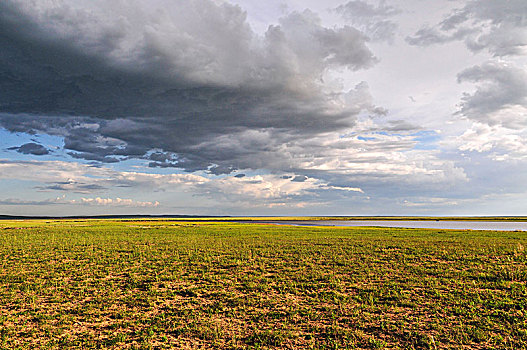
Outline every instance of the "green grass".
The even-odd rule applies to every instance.
[[[75,220],[45,221],[0,221],[0,349],[117,348],[139,349],[192,348],[379,349],[527,349],[527,255],[527,233],[376,228],[299,227],[227,223],[115,220]]]

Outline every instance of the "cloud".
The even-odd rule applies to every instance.
[[[455,115],[467,120],[469,124],[460,135],[445,141],[445,145],[454,145],[460,152],[477,152],[483,154],[494,161],[509,161],[516,162],[527,158],[527,145],[525,141],[527,134],[527,72],[524,68],[512,63],[501,60],[499,61],[490,61],[466,69],[458,74],[458,82],[476,84],[473,92],[463,94],[459,108]]]
[[[327,186],[324,188],[330,189],[342,191],[353,192],[357,192],[364,193],[363,189],[350,187],[332,186]]]
[[[140,172],[122,172],[103,167],[97,167],[76,163],[56,161],[18,161],[0,160],[0,179],[15,179],[42,183],[36,187],[42,191],[56,191],[76,193],[91,193],[104,192],[111,188],[129,188],[133,191],[140,189],[144,191],[179,191],[191,193],[198,196],[247,203],[257,201],[263,201],[271,203],[277,201],[292,200],[306,196],[316,196],[314,192],[332,189],[326,182],[312,178],[302,177],[303,181],[293,180],[299,176],[260,175],[239,177],[209,177],[193,174],[152,174]],[[98,205],[124,205],[147,206],[156,201],[144,202],[138,202],[121,199],[106,199],[100,196],[94,198],[84,197],[69,204],[80,203]]]
[[[20,153],[24,154],[41,155],[46,155],[50,153],[48,149],[45,147],[39,144],[33,143],[27,143],[17,147],[11,147],[7,149],[10,150],[15,150]]]
[[[65,196],[61,196],[59,197],[41,200],[26,200],[14,198],[0,199],[0,205],[11,205],[15,206],[24,205],[32,205],[42,206],[46,205],[69,204],[73,204],[73,202],[65,199]]]
[[[21,182],[19,188],[32,192],[32,202],[44,201],[33,199],[48,193],[57,193],[61,199],[56,203],[73,210],[87,206],[84,210],[103,208],[105,203],[120,208],[137,207],[151,208],[159,212],[173,212],[175,207],[193,211],[184,204],[192,198],[191,203],[199,203],[199,208],[209,210],[214,213],[215,208],[242,208],[249,211],[252,207],[257,213],[267,208],[320,208],[330,208],[337,203],[343,214],[350,205],[357,206],[372,197],[382,201],[387,199],[386,193],[391,191],[397,197],[403,189],[406,198],[411,198],[418,193],[421,197],[424,190],[439,186],[444,194],[456,189],[456,182],[464,182],[463,173],[440,162],[431,170],[425,170],[419,162],[432,162],[425,157],[421,160],[408,162],[408,158],[398,158],[392,165],[370,165],[367,158],[353,165],[354,169],[349,169],[349,164],[343,164],[339,171],[325,181],[314,177],[322,174],[315,171],[307,176],[292,172],[277,174],[247,175],[241,178],[200,174],[154,174],[141,171],[119,171],[103,166],[93,166],[74,162],[54,161],[20,161],[0,160],[0,180],[14,180]],[[292,180],[298,176],[307,178],[301,182]],[[115,198],[128,199],[134,202],[120,202]],[[156,206],[140,205],[149,202],[155,205],[156,201],[160,203]],[[22,198],[13,201],[11,207],[21,202]],[[43,205],[55,206],[47,200]],[[380,142],[379,140],[363,141],[358,142]],[[398,174],[389,174],[395,170]],[[31,188],[36,188],[36,194]],[[382,159],[377,156],[376,161]]]
[[[440,44],[460,40],[464,41],[468,49],[476,53],[485,50],[496,56],[524,55],[527,51],[527,3],[523,0],[496,1],[492,0],[473,0],[467,2],[464,6],[449,13],[442,22],[433,27],[423,27],[412,36],[407,38],[407,42],[412,45],[425,46],[435,44]]]
[[[9,199],[0,200],[0,205],[28,205],[35,206],[58,205],[79,205],[102,206],[125,207],[157,207],[161,204],[157,201],[152,202],[146,201],[135,201],[131,199],[123,199],[118,197],[114,199],[110,198],[102,198],[98,197],[94,198],[82,198],[79,200],[74,199],[68,200],[65,195],[54,198],[37,201],[33,200]]]
[[[488,154],[491,159],[495,161],[515,161],[527,159],[527,128],[513,130],[499,125],[490,126],[489,124],[474,122],[463,134],[456,138],[455,143],[459,150],[463,151],[484,153]]]
[[[71,163],[0,163],[4,178],[30,179],[21,169],[41,171],[36,187],[37,191],[61,191],[107,197],[112,189],[137,189],[171,191],[173,187],[202,197],[219,198],[246,203],[299,203],[332,193],[342,196],[382,193],[415,193],[422,189],[439,191],[468,181],[462,168],[436,150],[418,149],[421,142],[415,133],[422,128],[404,120],[387,120],[388,110],[375,103],[367,82],[358,79],[345,88],[335,77],[374,67],[378,60],[367,44],[376,36],[366,26],[387,21],[398,13],[397,9],[382,2],[375,6],[353,0],[340,9],[343,16],[352,8],[351,25],[325,27],[318,15],[308,10],[285,15],[260,36],[251,29],[241,8],[227,3],[208,0],[137,2],[78,1],[73,4],[60,1],[45,1],[30,5],[26,1],[9,0],[0,3],[0,86],[0,124],[9,132],[53,135],[62,138],[68,159],[112,164],[133,159],[152,168],[138,172],[119,172],[103,166],[93,167]],[[262,178],[227,176],[238,171],[247,174],[263,173]],[[172,171],[171,176],[148,173]],[[388,31],[374,40],[391,36]]]
[[[406,207],[421,208],[425,208],[427,209],[437,207],[456,207],[463,203],[468,201],[466,200],[454,200],[450,198],[432,197],[424,197],[422,198],[416,198],[410,201],[408,200],[403,200],[401,204]]]
[[[365,33],[373,41],[385,41],[392,42],[396,31],[398,27],[396,23],[388,19],[400,13],[400,10],[395,7],[386,4],[386,1],[381,0],[377,6],[372,5],[367,2],[359,0],[350,1],[333,9],[345,19]]]
[[[445,33],[436,28],[427,26],[422,28],[417,31],[413,37],[407,37],[406,40],[409,44],[419,46],[427,46],[435,44],[442,44],[458,40],[464,40],[467,36],[476,32],[476,29],[465,28],[461,28],[453,32]]]
[[[510,63],[500,62],[487,62],[487,63],[469,68],[458,74],[458,82],[474,82],[477,87],[474,93],[465,93],[462,99],[461,107],[459,113],[469,119],[493,125],[499,124],[512,129],[522,128],[527,126],[527,71]]]
[[[423,27],[406,40],[412,45],[425,46],[462,40],[468,50],[474,53],[487,53],[494,57],[490,60],[465,69],[458,73],[457,78],[458,83],[472,83],[474,87],[473,91],[463,93],[456,116],[469,122],[464,131],[452,140],[446,141],[447,144],[456,144],[459,151],[481,153],[495,161],[517,161],[525,157],[525,146],[523,140],[527,132],[527,71],[524,66],[524,58],[527,53],[527,3],[522,0],[499,1],[485,0],[473,0],[452,11],[439,23],[434,26]]]
[[[152,202],[148,201],[135,201],[131,199],[123,199],[118,197],[114,199],[110,198],[103,198],[97,197],[95,198],[81,198],[80,204],[87,205],[110,206],[114,206],[137,207],[156,207],[161,204],[157,201]]]
[[[162,2],[162,6],[136,2],[114,3],[81,1],[74,4],[62,2],[41,2],[34,6],[22,1],[11,0],[0,3],[0,90],[7,92],[0,96],[0,125],[12,132],[41,133],[64,137],[64,147],[72,157],[106,163],[113,163],[132,158],[151,159],[151,167],[178,167],[188,171],[207,170],[217,174],[228,173],[239,168],[262,169],[274,164],[271,154],[277,154],[284,143],[295,143],[312,136],[353,127],[359,112],[383,113],[382,109],[363,101],[372,101],[366,84],[346,92],[324,80],[324,74],[335,69],[361,70],[373,66],[377,60],[367,46],[367,37],[351,26],[325,28],[316,14],[310,11],[294,12],[282,18],[262,36],[255,34],[246,21],[246,14],[237,6],[205,0]],[[225,152],[227,140],[239,140]],[[256,155],[266,151],[265,161]]]
[[[291,181],[296,182],[303,182],[307,180],[309,178],[306,176],[302,175],[298,175],[294,177]]]

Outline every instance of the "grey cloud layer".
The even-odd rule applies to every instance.
[[[485,64],[469,68],[461,72],[458,76],[458,81],[463,82],[467,81],[477,84],[477,89],[473,94],[466,93],[463,98],[460,111],[461,114],[473,120],[491,125],[499,124],[512,129],[522,128],[527,126],[527,119],[524,112],[527,111],[527,72],[523,69],[514,65],[501,62],[487,62]],[[512,109],[512,113],[499,113],[508,109]],[[517,113],[514,113],[515,108]]]
[[[335,11],[343,16],[348,21],[362,30],[374,41],[392,41],[397,29],[397,24],[393,21],[389,19],[400,12],[400,10],[388,4],[384,1],[380,1],[377,6],[372,5],[364,1],[358,0],[350,1],[343,5],[338,6]]]
[[[178,166],[190,171],[209,168],[214,163],[224,172],[241,167],[253,168],[266,167],[265,160],[258,160],[254,153],[278,151],[279,145],[321,133],[353,126],[355,116],[362,110],[381,111],[357,98],[356,103],[346,105],[344,101],[354,101],[353,94],[368,95],[363,86],[345,96],[342,91],[329,88],[320,82],[326,70],[339,67],[354,70],[370,67],[377,61],[366,45],[366,36],[350,26],[332,29],[323,27],[316,15],[308,11],[290,14],[268,30],[264,37],[256,36],[245,21],[245,14],[239,7],[205,0],[167,2],[153,12],[137,2],[115,5],[104,2],[78,2],[75,7],[62,2],[41,2],[33,8],[20,0],[0,3],[0,80],[0,101],[0,124],[12,132],[41,132],[65,137],[65,147],[74,157],[111,163],[130,157],[148,157],[151,150],[163,153],[167,161],[152,158],[152,166]],[[237,147],[231,146],[228,153],[217,152],[212,141],[230,136],[234,138],[241,137]]]
[[[491,0],[473,0],[467,2],[464,6],[450,13],[441,23],[434,27],[426,27],[421,29],[412,36],[407,38],[408,43],[415,45],[427,45],[444,43],[456,40],[464,40],[467,48],[474,52],[486,50],[495,56],[522,55],[526,53],[527,47],[527,2],[520,0],[497,1]]]

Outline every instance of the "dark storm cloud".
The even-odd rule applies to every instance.
[[[395,7],[386,4],[386,1],[380,1],[377,7],[365,1],[355,0],[347,3],[336,8],[335,11],[343,16],[347,20],[367,34],[373,41],[392,41],[395,33],[398,27],[396,23],[388,19],[401,12]]]
[[[11,147],[7,149],[10,150],[15,150],[20,153],[24,154],[39,155],[46,155],[50,153],[48,149],[45,147],[39,144],[33,143],[26,143],[26,144],[16,147]]]
[[[523,55],[527,47],[527,2],[523,0],[496,1],[492,0],[474,0],[466,3],[463,7],[453,11],[440,23],[434,27],[426,27],[419,30],[412,36],[407,38],[407,43],[423,46],[434,44],[439,44],[457,40],[464,40],[465,44],[471,51],[476,52],[487,50],[495,56]]]
[[[317,15],[309,11],[291,14],[281,19],[278,25],[270,26],[264,37],[256,36],[246,22],[245,14],[239,7],[205,0],[167,2],[156,12],[138,4],[79,2],[73,6],[44,2],[32,7],[22,1],[3,1],[0,7],[0,125],[12,132],[43,133],[64,137],[64,147],[73,157],[110,163],[130,158],[147,158],[154,167],[180,167],[190,171],[209,169],[213,174],[228,173],[237,168],[265,168],[271,164],[283,144],[323,133],[353,127],[355,115],[364,109],[378,114],[384,111],[357,98],[367,93],[363,86],[346,94],[326,91],[320,82],[324,73],[331,68],[361,69],[370,67],[377,61],[366,45],[368,39],[354,27],[324,28]]]

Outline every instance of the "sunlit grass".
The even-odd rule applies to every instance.
[[[13,349],[66,348],[292,348],[413,348],[417,349],[462,348],[497,348],[518,349],[527,348],[527,259],[526,255],[527,233],[379,228],[298,227],[227,223],[120,220],[0,221],[0,348]]]

